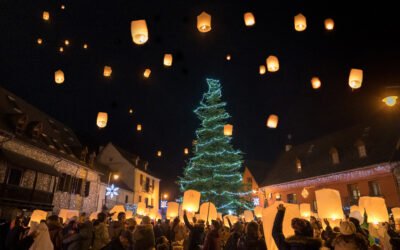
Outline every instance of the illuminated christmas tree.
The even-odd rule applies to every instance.
[[[218,80],[207,79],[209,89],[203,96],[199,107],[194,111],[201,121],[201,126],[196,132],[196,140],[193,146],[194,155],[188,162],[183,175],[178,182],[182,192],[192,188],[200,192],[202,202],[211,201],[216,207],[219,212],[228,213],[229,211],[238,212],[252,208],[249,201],[249,196],[250,192],[242,192],[246,189],[242,181],[242,175],[239,171],[242,164],[242,158],[240,150],[234,150],[231,141],[232,137],[224,135],[224,128],[226,121],[230,116],[225,109],[226,103],[221,101],[221,86]]]

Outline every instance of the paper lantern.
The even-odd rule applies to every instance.
[[[37,41],[38,44],[42,44],[43,40],[40,38],[38,38]]]
[[[166,216],[167,218],[172,220],[176,217],[178,216],[179,206],[179,204],[175,202],[168,202],[167,210],[166,212]]]
[[[342,204],[339,191],[332,189],[321,189],[315,191],[316,200],[318,209],[318,216],[321,218],[325,218],[335,220],[340,219],[344,219],[344,216],[342,208]]]
[[[79,211],[75,210],[61,209],[59,212],[58,218],[59,217],[63,219],[63,223],[67,223],[67,219],[68,220],[76,216],[77,218],[79,215]]]
[[[140,45],[146,43],[148,39],[148,32],[147,25],[145,20],[136,20],[131,22],[131,32],[132,38],[134,43]]]
[[[387,106],[391,107],[395,105],[397,102],[398,96],[389,96],[385,97],[383,100],[382,98],[382,102],[384,102]]]
[[[399,220],[400,218],[400,209],[399,207],[395,207],[391,209],[391,210],[394,220]]]
[[[85,43],[83,46],[84,49],[87,49],[88,47],[87,43],[86,45]]]
[[[172,62],[173,58],[172,54],[165,54],[164,57],[164,65],[168,67],[172,65]]]
[[[63,52],[64,50],[63,46],[62,48],[61,46],[59,49],[59,52]]]
[[[104,66],[104,70],[103,75],[106,77],[110,77],[112,73],[112,70],[110,66]]]
[[[259,74],[262,75],[266,73],[266,69],[265,65],[260,65],[259,68]]]
[[[131,210],[126,210],[125,215],[126,215],[126,219],[134,218],[133,217],[133,215]]]
[[[301,203],[300,206],[300,213],[301,217],[302,217],[308,220],[310,219],[311,212],[310,205],[309,203]]]
[[[160,219],[161,220],[162,219],[162,215],[158,212],[156,214],[155,220],[159,220]]]
[[[231,59],[231,55],[229,53],[226,57],[226,60],[230,61]]]
[[[132,114],[133,114],[133,110],[131,109],[129,109],[129,113]]]
[[[69,44],[69,40],[65,40],[65,45],[68,46]]]
[[[273,128],[273,129],[277,127],[278,121],[278,116],[273,114],[272,114],[268,117],[267,124],[266,123],[267,127],[272,128]]]
[[[188,148],[185,148],[184,150],[184,154],[188,154],[189,152]]]
[[[261,218],[262,216],[262,212],[263,208],[259,206],[255,206],[257,207],[254,207],[254,214],[257,218]]]
[[[362,214],[365,212],[360,210],[362,209],[358,208],[360,207],[356,205],[352,205],[351,207],[350,205],[350,213],[354,211],[358,211],[363,213]]]
[[[137,131],[141,131],[142,129],[142,128],[141,124],[137,124]]]
[[[306,20],[305,16],[300,13],[294,17],[294,22],[295,30],[300,32],[305,30],[307,26],[306,24]]]
[[[349,86],[353,89],[357,89],[361,87],[363,78],[363,71],[360,69],[353,69],[355,68],[351,69],[349,77]]]
[[[195,190],[188,190],[184,192],[182,207],[183,209],[188,211],[191,212],[196,212],[199,210],[199,206],[201,193]]]
[[[46,220],[47,216],[47,212],[46,212],[42,210],[34,210],[31,216],[28,227],[30,227],[32,221],[33,222],[38,222],[36,223],[40,224],[41,220]]]
[[[329,30],[329,31],[334,29],[334,20],[330,18],[328,18],[324,20],[325,29],[328,30]]]
[[[255,23],[255,19],[253,13],[249,12],[246,12],[244,15],[244,21],[246,26],[253,26]]]
[[[277,57],[272,55],[270,56],[266,59],[267,68],[269,72],[275,72],[279,70],[279,61]]]
[[[100,212],[98,211],[94,212],[92,212],[89,217],[89,219],[90,221],[97,220],[97,217]]]
[[[161,157],[162,155],[162,151],[158,151],[157,154],[158,157]]]
[[[224,127],[224,135],[227,136],[232,136],[232,134],[233,126],[229,124],[226,124]]]
[[[59,70],[55,71],[55,82],[58,84],[60,84],[64,82],[64,74],[62,70]]]
[[[217,218],[217,212],[216,208],[214,204],[210,202],[206,202],[206,203],[201,204],[200,209],[200,214],[202,219],[207,223],[207,218],[208,216],[208,220],[209,224],[211,224],[211,220],[216,220]]]
[[[44,11],[43,14],[43,20],[44,20],[48,21],[50,16],[49,13],[50,12]]]
[[[145,69],[144,73],[143,74],[145,78],[149,78],[151,71],[150,69]]]
[[[222,215],[222,213],[217,213],[217,219],[220,219],[222,221],[223,220]]]
[[[312,77],[311,81],[312,87],[313,89],[317,89],[320,88],[321,84],[321,82],[319,78],[317,77]]]
[[[97,121],[97,126],[100,128],[102,128],[106,127],[107,123],[108,115],[106,112],[98,112]]]
[[[149,209],[147,216],[149,216],[151,219],[155,220],[157,216],[158,210],[155,208],[151,209]]]
[[[197,27],[199,31],[205,33],[205,32],[209,32],[211,29],[211,15],[203,11],[200,15],[197,16]]]
[[[372,223],[377,224],[381,222],[388,222],[389,218],[388,211],[385,203],[385,199],[380,197],[374,197],[364,196],[359,198],[359,205],[360,209],[364,211],[364,208],[368,216],[368,223]]]
[[[145,214],[146,206],[144,202],[138,202],[137,208],[136,210],[136,214],[144,216]]]
[[[253,221],[254,217],[253,212],[250,210],[245,210],[244,213],[244,218],[246,222],[250,222]]]
[[[114,215],[112,217],[113,220],[116,221],[118,220],[118,215],[120,212],[124,212],[125,214],[125,209],[123,205],[113,205],[115,206],[111,209],[109,213],[111,214],[114,213]]]
[[[61,5],[61,9],[65,10],[63,9],[65,9],[65,5]]]

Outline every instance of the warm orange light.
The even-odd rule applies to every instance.
[[[65,9],[65,5],[61,5],[61,9],[65,10],[63,9]]]
[[[86,45],[85,43],[83,46],[84,49],[87,49],[88,47],[87,43]]]
[[[132,114],[133,114],[133,110],[131,109],[129,109],[129,113]]]
[[[48,21],[49,19],[49,12],[45,11],[43,13],[43,20],[44,20]]]
[[[160,151],[158,151],[157,154],[158,157],[161,157],[162,156],[162,152]]]
[[[113,176],[114,180],[118,180],[119,179],[119,175],[118,174],[114,174]]]
[[[226,59],[226,60],[230,61],[228,60],[231,60],[231,55],[229,54],[227,54]]]
[[[106,77],[110,77],[112,73],[112,70],[110,66],[104,66],[104,70],[103,75]]]
[[[203,11],[200,15],[197,16],[197,27],[199,31],[203,33],[208,32],[211,30],[211,15]]]
[[[105,112],[99,112],[97,118],[97,126],[100,128],[102,128],[106,127],[108,118],[108,114]]]
[[[61,46],[59,49],[59,52],[63,52],[64,50],[63,46],[62,48]]]
[[[151,71],[150,69],[145,69],[144,73],[143,74],[145,78],[149,78]]]
[[[227,136],[232,136],[233,125],[227,124],[224,126],[224,135]]]
[[[259,68],[259,74],[262,75],[266,73],[266,69],[265,65],[260,65]]]
[[[267,127],[272,128],[273,128],[273,129],[277,127],[278,121],[278,116],[273,114],[272,114],[268,117],[267,124],[266,123]]]
[[[37,41],[38,44],[42,44],[43,40],[40,38],[38,38]]]
[[[321,87],[321,82],[319,78],[317,77],[313,77],[311,80],[312,87],[313,89],[317,89]]]
[[[146,20],[142,19],[144,20],[136,20],[131,22],[131,33],[132,39],[134,43],[140,45],[146,43],[148,39],[148,31],[147,27]]]
[[[294,22],[295,30],[300,32],[305,30],[307,26],[306,24],[306,20],[305,16],[300,13],[294,17]]]
[[[164,194],[163,196],[165,200],[166,199],[168,198],[168,194]]]
[[[189,152],[188,148],[185,148],[184,150],[184,154],[188,154]]]
[[[55,82],[58,84],[60,84],[64,82],[64,74],[62,70],[57,70],[55,73]]]
[[[141,131],[142,129],[142,128],[141,124],[137,124],[137,131]]]
[[[266,59],[267,68],[269,72],[275,72],[279,70],[279,61],[277,57],[272,55],[270,56]]]
[[[349,86],[353,89],[357,89],[361,87],[363,78],[363,71],[360,69],[358,69],[352,68],[350,72],[349,79]]]
[[[246,12],[244,15],[244,21],[246,26],[253,26],[255,23],[255,19],[253,13],[249,12]]]
[[[325,29],[328,30],[333,30],[334,28],[334,20],[330,18],[326,18],[328,19],[325,19],[324,23],[325,25]]]
[[[172,65],[172,62],[173,58],[172,54],[165,54],[164,57],[164,65],[168,67]]]
[[[69,45],[69,40],[65,40],[65,45],[69,46],[67,45]]]
[[[387,106],[391,107],[395,105],[397,101],[398,97],[399,96],[387,96],[389,97],[384,97],[386,98],[382,99],[382,103],[383,101]]]

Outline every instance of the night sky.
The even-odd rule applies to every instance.
[[[387,112],[380,102],[380,92],[383,86],[400,83],[399,17],[395,6],[375,6],[364,1],[352,6],[336,4],[326,1],[316,4],[306,1],[277,3],[270,1],[255,2],[245,1],[140,1],[70,0],[66,1],[14,0],[0,0],[0,85],[74,129],[84,144],[93,149],[110,141],[150,161],[150,168],[163,180],[161,189],[172,193],[172,184],[182,172],[186,156],[182,153],[185,147],[190,148],[199,121],[193,112],[207,88],[205,78],[215,78],[221,80],[223,99],[231,116],[228,122],[234,125],[233,142],[236,148],[243,151],[244,158],[271,162],[284,147],[290,133],[295,144],[356,124],[380,112]],[[130,31],[130,21],[145,18],[149,31],[149,41],[141,46],[133,44]],[[271,53],[280,59],[280,71],[258,75],[258,68]],[[353,92],[348,85],[348,76],[351,68],[364,69],[363,88]],[[212,31],[200,34],[196,27],[196,16],[204,11],[212,15]],[[303,32],[296,32],[293,27],[293,16],[301,12],[307,19],[307,29]],[[98,111],[108,112],[109,118],[107,128],[99,130],[95,123]],[[273,131],[265,126],[267,116],[272,113],[279,115],[279,127]],[[257,21],[254,27],[245,27],[242,14],[252,11]],[[54,81],[54,72],[59,69],[64,70],[66,81],[59,86]],[[329,17],[335,20],[335,31],[325,31],[322,21]],[[164,53],[173,53],[173,66],[166,69],[162,63]],[[310,78],[317,75],[322,81],[322,87],[318,90],[311,89]],[[112,67],[112,78],[104,78],[103,71],[105,64]],[[50,20],[46,22],[42,18],[43,11],[50,11]],[[152,70],[149,80],[143,77],[145,67]],[[143,125],[143,131],[139,133],[135,130],[137,122]],[[161,160],[155,156],[158,150],[164,152]],[[37,37],[43,39],[41,46],[36,43]],[[228,53],[233,57],[229,62],[225,58]],[[60,45],[65,47],[63,53],[58,52]],[[88,50],[83,49],[83,43],[88,43]],[[63,46],[67,38],[71,45]],[[61,4],[65,5],[65,11],[60,8]],[[128,114],[131,107],[134,115]]]

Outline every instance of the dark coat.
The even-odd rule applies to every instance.
[[[184,215],[184,220],[186,227],[190,230],[189,237],[189,250],[197,250],[201,249],[201,245],[203,245],[204,241],[204,228],[202,225],[196,224],[194,226],[190,224],[186,215],[185,213]]]
[[[228,239],[225,245],[224,250],[237,250],[238,248],[238,243],[241,236],[240,234],[236,232],[232,232],[228,238]]]
[[[7,239],[6,243],[7,249],[14,250],[14,249],[18,249],[18,243],[23,237],[23,235],[25,230],[22,226],[18,225],[13,227],[8,236]]]
[[[54,248],[54,250],[62,250],[62,239],[63,241],[62,232],[62,227],[60,223],[59,222],[49,221],[47,225],[48,227],[50,238],[53,244]]]
[[[240,240],[237,249],[240,250],[267,250],[265,239],[261,238],[254,238],[247,236],[243,236]]]
[[[142,225],[138,225],[136,231],[135,231],[133,236],[135,249],[147,250],[152,248],[155,247],[155,241],[153,227],[151,224],[146,224]]]
[[[124,227],[124,223],[121,221],[114,221],[110,223],[109,228],[109,236],[111,239],[115,239],[119,237],[120,233],[123,231]]]
[[[88,250],[92,244],[93,234],[94,230],[93,228],[93,224],[89,221],[85,221],[85,222],[79,225],[79,234],[81,237],[81,243],[80,250]]]
[[[319,250],[322,245],[321,240],[317,238],[309,237],[300,235],[296,235],[286,238],[285,237],[282,231],[282,225],[285,211],[279,210],[276,215],[272,231],[272,235],[276,245],[279,250]]]
[[[115,239],[114,239],[110,242],[104,247],[100,250],[125,250],[119,239],[119,237]]]
[[[203,250],[220,250],[221,248],[221,238],[219,237],[218,230],[216,230],[214,229],[208,233],[204,242],[204,245]]]

